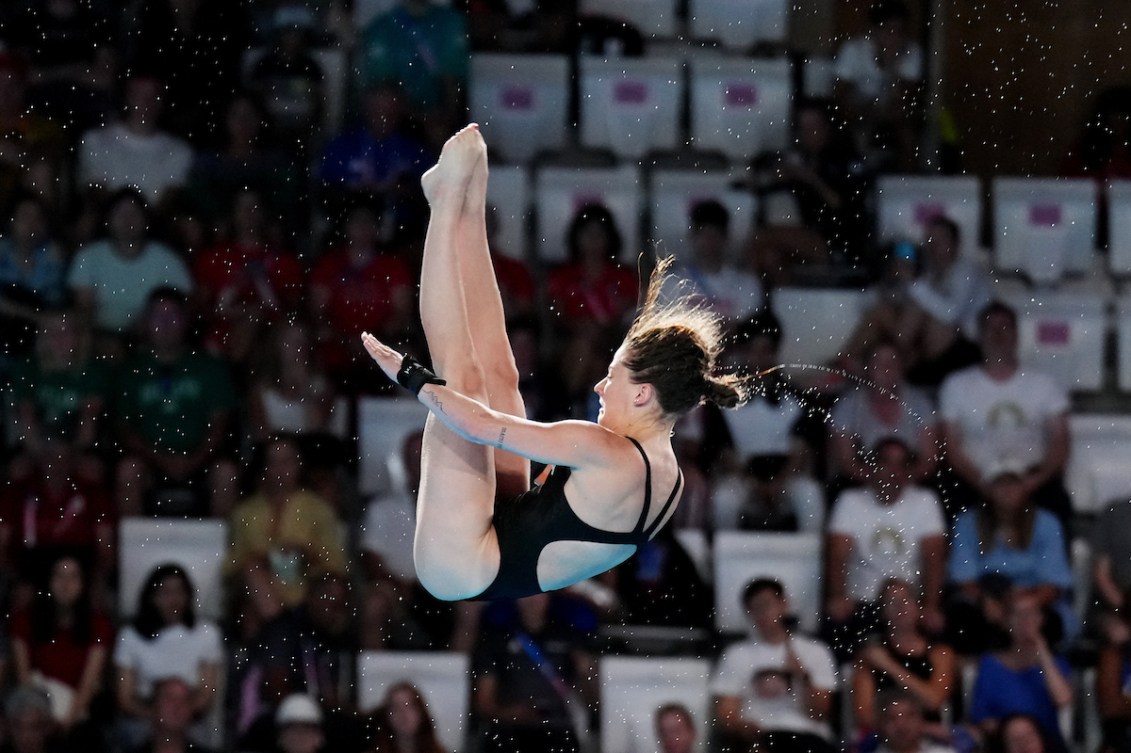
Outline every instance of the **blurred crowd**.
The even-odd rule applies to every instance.
[[[654,736],[664,753],[695,751],[1063,751],[1076,746],[1084,706],[1099,714],[1104,751],[1131,751],[1131,620],[1131,502],[1121,500],[1088,529],[1064,487],[1071,396],[1051,378],[1019,367],[1017,313],[994,299],[994,278],[964,254],[957,223],[933,216],[919,242],[886,246],[875,241],[870,188],[878,174],[921,171],[938,162],[924,140],[923,57],[906,5],[885,0],[871,6],[869,32],[838,46],[833,96],[793,102],[793,143],[784,151],[751,156],[745,186],[767,208],[749,235],[717,200],[694,204],[673,295],[693,295],[728,320],[727,368],[760,375],[754,399],[737,411],[696,410],[675,433],[687,484],[675,522],[623,566],[575,588],[509,603],[438,603],[416,583],[411,559],[420,434],[405,439],[384,492],[369,499],[358,487],[357,400],[393,396],[358,344],[360,330],[424,357],[415,290],[428,210],[416,185],[446,137],[465,121],[470,57],[480,51],[641,54],[649,42],[628,23],[579,11],[575,2],[389,0],[363,25],[345,0],[30,0],[0,5],[0,376],[6,389],[0,517],[1,751],[356,751],[441,753],[428,701],[413,683],[393,680],[376,708],[359,705],[359,651],[442,651],[468,656],[472,678],[466,749],[505,752],[590,750],[601,719],[600,655],[639,648],[614,626],[650,626],[693,636],[680,650],[712,661],[707,718],[677,703],[655,709]],[[597,201],[578,206],[566,233],[567,259],[550,265],[503,248],[494,258],[528,410],[534,419],[593,418],[597,383],[638,302],[641,248],[628,248],[612,211]],[[709,543],[718,531],[810,533],[823,541],[820,618],[814,635],[802,631],[783,582],[757,577],[741,593],[749,638],[719,633],[711,570],[682,544],[688,530]],[[119,523],[136,518],[225,520],[224,603],[216,620],[201,614],[190,569],[171,561],[143,574],[136,603],[122,607]],[[784,323],[772,312],[775,289],[814,280],[868,287],[868,312],[828,369],[777,370]],[[1103,96],[1065,173],[1126,178],[1130,96],[1116,90]],[[318,56],[326,48],[346,54],[346,81],[331,83]],[[1075,539],[1091,542],[1092,562],[1072,561]],[[1080,692],[1085,669],[1094,677],[1094,695]]]

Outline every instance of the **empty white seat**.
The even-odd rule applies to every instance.
[[[621,261],[633,262],[640,247],[640,229],[642,192],[639,168],[633,165],[624,165],[614,168],[584,168],[550,167],[539,169],[535,175],[536,239],[538,256],[544,262],[552,263],[564,261],[568,256],[566,244],[568,228],[576,212],[587,204],[598,203],[609,209],[624,240],[624,256]]]
[[[781,582],[801,627],[809,632],[816,629],[820,611],[822,544],[820,535],[813,533],[768,533],[721,531],[716,534],[713,554],[714,568],[716,629],[724,633],[748,633],[750,624],[741,600],[746,585],[755,578],[770,577]]]
[[[731,212],[730,233],[732,244],[740,244],[747,240],[754,227],[757,210],[753,194],[749,191],[732,188],[732,174],[728,171],[717,171],[663,169],[652,172],[650,188],[650,239],[658,245],[658,254],[682,257],[688,250],[690,211],[699,201],[717,200]]]
[[[700,741],[706,739],[708,707],[708,680],[711,669],[709,660],[696,658],[662,658],[615,656],[602,656],[598,668],[601,685],[601,715],[600,750],[604,753],[651,753],[659,749],[655,731],[654,716],[660,706],[670,703],[681,703],[692,713]]]
[[[639,159],[652,150],[674,150],[680,142],[679,122],[685,93],[685,83],[682,60],[670,58],[601,58],[584,55],[580,60],[580,139],[583,146],[609,149],[622,158]]]
[[[891,175],[879,177],[876,184],[877,222],[880,238],[890,241],[906,240],[918,244],[923,238],[924,226],[933,218],[942,215],[958,224],[961,234],[961,254],[968,256],[975,255],[979,247],[979,239],[982,216],[982,195],[979,180],[973,176],[913,176]]]
[[[1107,192],[1109,215],[1109,233],[1108,242],[1109,268],[1112,273],[1119,275],[1131,274],[1131,180],[1112,180],[1107,187]]]
[[[579,11],[583,15],[600,15],[620,20],[629,23],[647,39],[654,37],[670,38],[676,36],[678,17],[676,0],[581,0]]]
[[[1078,414],[1069,416],[1070,448],[1068,464],[1065,473],[1065,482],[1075,511],[1086,514],[1097,513],[1107,509],[1114,500],[1131,498],[1131,463],[1127,462],[1131,454],[1131,415],[1115,414]]]
[[[358,399],[358,448],[359,456],[358,479],[359,491],[367,496],[390,489],[390,467],[399,467],[402,444],[408,435],[423,428],[428,411],[415,400],[408,398],[370,398]]]
[[[1095,258],[1094,243],[1096,227],[1096,187],[1092,179],[1040,178],[994,178],[992,184],[994,266],[998,271],[1023,274],[1036,283],[1054,283],[1067,274],[1079,274],[1090,270]]]
[[[492,251],[522,260],[528,259],[528,222],[530,205],[531,181],[528,167],[502,165],[491,167],[487,190],[487,201],[494,209],[497,224]]]
[[[690,118],[691,138],[697,147],[708,150],[718,150],[732,160],[745,162],[760,152],[785,148],[789,142],[792,89],[791,66],[786,59],[734,59],[705,56],[690,57]]]
[[[512,162],[526,162],[542,150],[558,149],[566,145],[568,129],[568,104],[570,88],[570,63],[564,55],[515,55],[476,53],[471,58],[469,90],[469,108],[471,119],[481,125],[485,141],[493,152]]]
[[[410,682],[421,694],[434,721],[436,734],[445,749],[457,752],[468,749],[465,743],[470,695],[470,663],[467,655],[453,652],[414,652],[368,651],[359,655],[357,701],[359,710],[367,715],[379,706],[392,686],[405,681]]]
[[[820,365],[835,359],[862,317],[867,301],[866,292],[857,289],[788,287],[776,290],[771,301],[772,309],[782,323],[783,335],[780,352],[782,363],[789,364]]]
[[[1105,346],[1108,327],[1107,302],[1101,296],[1063,292],[1042,292],[1035,295],[1028,292],[1001,297],[1017,311],[1019,322],[1019,357],[1023,368],[1042,371],[1051,375],[1066,389],[1074,391],[1094,391],[1103,387],[1105,368]]]
[[[689,33],[692,38],[716,41],[725,47],[734,50],[747,50],[757,44],[782,42],[787,38],[790,3],[785,0],[688,0]]]
[[[186,570],[195,588],[195,606],[199,615],[216,621],[222,617],[224,603],[222,587],[223,565],[227,561],[228,539],[227,522],[219,520],[178,520],[130,517],[119,522],[118,554],[120,575],[119,596],[119,613],[125,618],[134,616],[140,593],[151,571],[162,564],[175,563]]]

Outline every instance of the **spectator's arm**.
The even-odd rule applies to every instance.
[[[1101,649],[1097,663],[1096,686],[1096,700],[1100,717],[1104,720],[1124,720],[1131,719],[1131,697],[1123,692],[1123,683],[1124,647],[1108,644]]]
[[[200,663],[200,678],[194,693],[193,704],[195,715],[205,715],[214,707],[217,699],[217,690],[221,673],[221,667],[218,662],[205,660]]]
[[[1069,453],[1070,439],[1067,415],[1063,413],[1049,419],[1046,429],[1047,435],[1047,442],[1045,454],[1037,468],[1030,473],[1027,479],[1030,489],[1036,489],[1063,472],[1066,466]]]
[[[933,424],[926,424],[918,435],[919,444],[916,461],[912,470],[913,477],[919,480],[926,479],[935,473],[939,464],[941,452],[940,430]]]
[[[845,621],[850,615],[853,608],[847,590],[847,575],[848,559],[853,546],[852,537],[831,531],[826,537],[825,572],[824,576],[826,591],[826,611],[830,617],[839,622]]]
[[[591,715],[599,710],[600,696],[600,687],[596,662],[593,655],[589,651],[579,650],[573,652],[572,661],[576,679],[574,685],[583,702]]]
[[[1106,605],[1115,608],[1123,607],[1124,594],[1115,581],[1112,572],[1112,563],[1110,555],[1101,553],[1095,557],[1092,568],[1093,582],[1096,590]]]
[[[954,682],[955,657],[946,646],[939,645],[931,648],[929,656],[932,668],[930,676],[926,679],[922,679],[897,663],[893,662],[893,666],[886,668],[887,674],[915,697],[926,711],[939,712],[950,698],[953,690]]]
[[[832,692],[828,690],[814,687],[809,683],[807,683],[806,706],[810,717],[815,720],[821,720],[826,719],[831,709],[832,699]]]
[[[947,546],[945,534],[936,534],[924,538],[920,543],[920,569],[922,574],[923,607],[925,611],[940,610],[943,587],[945,582],[947,557],[946,550]]]
[[[84,668],[70,708],[63,722],[64,726],[69,728],[86,716],[89,710],[90,704],[99,687],[102,674],[105,668],[108,652],[104,645],[95,645],[90,648]]]
[[[135,668],[127,666],[119,666],[118,680],[115,693],[119,710],[128,715],[141,718],[147,717],[149,713],[148,705],[137,694],[137,677]]]
[[[739,696],[724,695],[715,697],[715,713],[717,721],[724,732],[745,741],[755,741],[762,731],[757,724],[743,718],[741,714],[741,700]]]
[[[21,685],[30,682],[32,670],[30,652],[29,646],[23,638],[14,635],[11,640],[12,653],[16,682]]]
[[[873,731],[875,727],[875,713],[876,683],[869,665],[857,659],[853,666],[851,680],[851,694],[854,704],[856,734],[863,734]]]
[[[942,437],[947,458],[955,473],[965,482],[984,492],[984,481],[982,472],[972,459],[964,450],[962,442],[961,430],[954,422],[944,421],[942,427]]]
[[[1047,690],[1053,703],[1058,709],[1069,706],[1073,700],[1073,691],[1069,679],[1063,672],[1053,653],[1042,643],[1038,653],[1038,658],[1042,672],[1042,676]]]

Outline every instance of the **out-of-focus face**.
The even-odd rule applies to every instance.
[[[391,87],[378,87],[365,92],[363,104],[367,127],[371,134],[378,138],[382,138],[394,132],[404,117],[404,106],[401,94]]]
[[[44,317],[41,321],[36,342],[36,348],[40,359],[46,366],[60,368],[67,366],[74,360],[79,343],[78,325],[70,318],[61,314],[51,314]]]
[[[914,629],[919,624],[921,613],[920,605],[915,591],[906,583],[892,583],[885,588],[881,596],[883,616],[889,630],[895,628],[903,628]]]
[[[346,241],[350,249],[355,252],[370,252],[376,247],[380,238],[380,229],[377,216],[370,209],[356,209],[350,215],[345,228]]]
[[[866,366],[866,376],[875,386],[887,393],[894,393],[898,388],[903,378],[902,361],[898,352],[895,348],[889,345],[881,345],[875,349],[869,357]]]
[[[886,443],[876,454],[875,467],[871,469],[871,475],[870,482],[874,491],[881,500],[893,502],[899,498],[901,492],[910,479],[911,460],[907,449],[895,443]]]
[[[245,98],[239,98],[232,102],[227,112],[226,125],[229,138],[233,141],[239,143],[246,143],[254,141],[260,132],[262,124],[259,112],[251,101]]]
[[[597,423],[603,426],[617,426],[628,414],[638,385],[632,382],[630,373],[624,362],[626,355],[626,345],[622,345],[615,353],[606,375],[593,389],[600,398],[600,407]]]
[[[799,112],[797,118],[797,143],[802,151],[811,154],[819,152],[828,146],[831,139],[831,128],[823,113],[819,109],[808,107]]]
[[[577,234],[578,254],[580,260],[592,262],[606,262],[612,260],[612,244],[609,231],[604,222],[594,219],[590,219],[581,226]]]
[[[127,82],[125,97],[127,110],[135,113],[149,123],[157,120],[161,111],[161,98],[163,90],[163,85],[158,79],[146,77],[134,77]]]
[[[1015,642],[1026,642],[1034,640],[1039,637],[1043,623],[1043,616],[1039,602],[1035,598],[1025,597],[1016,597],[1011,600],[1009,615],[1010,632]]]
[[[29,709],[7,720],[13,750],[19,753],[38,753],[45,750],[47,741],[53,730],[54,724],[49,714],[37,709]]]
[[[112,208],[108,220],[108,228],[110,236],[121,244],[136,244],[145,238],[148,228],[145,212],[134,198],[123,198]]]
[[[947,269],[957,256],[958,248],[953,234],[945,224],[932,222],[926,226],[923,247],[923,253],[926,264],[929,268],[943,270]]]
[[[778,595],[773,589],[763,588],[751,596],[746,603],[746,608],[751,622],[757,629],[762,630],[781,622],[787,614],[789,604],[783,595]]]
[[[291,441],[276,441],[267,446],[263,478],[263,482],[266,487],[288,492],[297,490],[300,471],[301,459],[297,448]]]
[[[170,625],[182,622],[187,611],[190,599],[189,591],[183,579],[177,575],[169,575],[162,580],[154,593],[154,604],[164,623]]]
[[[322,582],[312,590],[307,600],[307,610],[318,629],[327,635],[340,635],[348,628],[350,615],[349,590],[343,582],[335,577]]]
[[[159,350],[178,349],[185,341],[188,330],[188,317],[181,302],[167,299],[162,299],[151,302],[146,322],[146,334],[147,340],[153,348]]]
[[[424,720],[423,715],[413,692],[406,688],[397,688],[389,697],[389,720],[395,734],[401,739],[411,739],[418,733]]]
[[[903,19],[893,18],[877,26],[874,33],[875,38],[881,50],[898,51],[904,51],[908,45],[908,39],[907,24]]]
[[[11,235],[13,240],[18,246],[35,247],[40,243],[46,234],[47,222],[42,206],[36,202],[26,200],[19,203],[14,210],[11,225]]]
[[[1007,722],[1001,731],[1004,746],[1004,753],[1044,753],[1045,749],[1041,733],[1032,719],[1021,717],[1014,717]]]
[[[747,366],[756,373],[777,366],[779,361],[778,350],[774,338],[769,336],[757,336],[752,338],[743,345],[741,352]]]
[[[920,711],[910,702],[902,701],[891,703],[880,714],[881,735],[887,740],[889,748],[896,751],[911,751],[916,750],[922,736],[923,719]]]
[[[694,727],[689,719],[682,713],[674,711],[668,711],[660,716],[657,722],[657,731],[662,753],[690,753],[694,749],[696,734]]]
[[[236,234],[256,234],[262,229],[264,222],[264,216],[261,199],[257,194],[251,191],[243,191],[236,196],[233,211],[233,226]]]
[[[984,362],[991,363],[1002,361],[1014,360],[1016,356],[1018,347],[1018,336],[1017,327],[1012,317],[1003,312],[992,312],[983,319],[981,324],[979,342],[983,354]]]
[[[188,729],[193,720],[193,689],[184,681],[177,679],[170,679],[159,683],[155,691],[153,706],[157,724],[166,731],[183,731]]]
[[[691,237],[694,252],[697,258],[709,261],[719,260],[725,256],[728,238],[725,229],[716,225],[704,225],[693,230]]]
[[[68,557],[60,560],[53,567],[49,585],[52,598],[59,605],[68,608],[73,606],[77,603],[83,592],[83,577],[81,568],[77,561]]]
[[[1018,474],[1008,473],[999,476],[990,483],[989,492],[990,502],[996,515],[1002,518],[1011,519],[1023,510],[1028,503],[1028,495],[1024,481]]]
[[[315,753],[321,748],[324,741],[324,735],[320,726],[311,724],[287,724],[280,730],[278,739],[279,747],[286,753]]]

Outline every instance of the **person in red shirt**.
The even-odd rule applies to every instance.
[[[109,495],[102,483],[76,471],[76,452],[64,438],[48,436],[44,439],[42,453],[37,456],[32,475],[6,486],[0,494],[0,561],[14,569],[18,581],[12,600],[18,605],[30,601],[35,583],[61,553],[71,553],[91,566],[93,590],[99,593],[107,583],[115,560],[114,538],[115,520]]]
[[[201,254],[194,266],[193,273],[198,285],[198,306],[204,317],[208,348],[238,364],[245,363],[266,325],[298,309],[304,295],[305,275],[301,263],[292,252],[282,249],[273,235],[262,197],[252,189],[246,189],[236,195],[225,239]]]
[[[113,636],[113,628],[106,616],[91,606],[85,573],[79,558],[63,554],[51,567],[45,589],[41,590],[30,608],[13,613],[10,626],[17,683],[43,685],[53,696],[53,707],[60,700],[57,719],[65,730],[73,731],[89,714],[91,701],[99,688]]]
[[[415,312],[415,287],[412,270],[401,258],[384,250],[380,244],[379,214],[370,206],[359,202],[349,210],[344,223],[342,243],[322,256],[312,269],[309,301],[312,320],[318,323],[319,354],[321,362],[331,378],[347,391],[371,374],[366,354],[357,352],[355,341],[358,330],[371,331],[392,342],[401,342],[412,325]]]

